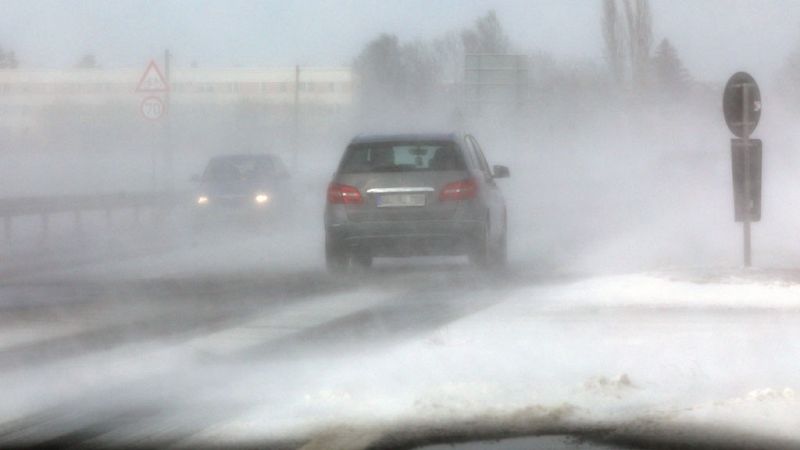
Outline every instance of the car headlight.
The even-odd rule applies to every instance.
[[[198,205],[204,205],[208,204],[209,200],[207,196],[198,196],[196,201]]]
[[[265,194],[259,194],[255,196],[255,202],[259,204],[263,204],[268,202],[269,200],[269,196]]]

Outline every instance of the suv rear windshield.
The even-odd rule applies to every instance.
[[[355,144],[348,147],[339,169],[340,173],[397,172],[431,171],[464,170],[465,166],[462,156],[453,142],[379,142],[381,143]]]

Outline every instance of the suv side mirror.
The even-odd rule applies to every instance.
[[[510,171],[508,167],[507,166],[499,165],[494,165],[493,168],[493,177],[496,178],[508,178],[510,175]]]

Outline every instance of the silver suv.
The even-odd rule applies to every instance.
[[[343,271],[352,265],[369,266],[375,256],[458,255],[466,253],[474,264],[484,267],[503,266],[506,258],[506,208],[504,198],[494,179],[509,177],[509,169],[503,165],[490,168],[477,141],[470,135],[452,133],[446,134],[375,135],[357,137],[350,142],[328,188],[325,215],[327,268],[333,272]]]

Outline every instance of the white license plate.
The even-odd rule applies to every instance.
[[[396,207],[419,206],[424,206],[426,202],[426,194],[382,194],[377,196],[376,202],[378,207]]]

